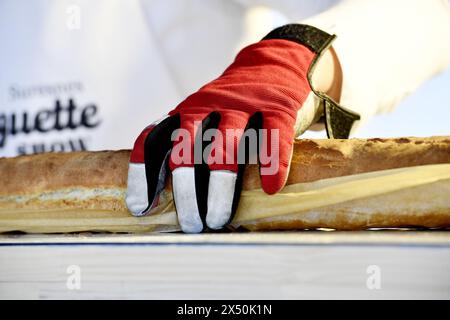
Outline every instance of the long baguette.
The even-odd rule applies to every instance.
[[[0,232],[18,230],[28,232],[58,232],[94,230],[99,231],[128,232],[155,230],[152,220],[131,217],[127,211],[124,201],[129,154],[128,150],[114,151],[62,153],[51,153],[0,159],[0,173],[2,180],[0,187]],[[420,226],[434,228],[450,227],[449,179],[437,181],[394,191],[321,206],[304,210],[296,209],[288,214],[267,214],[256,219],[245,212],[257,210],[258,203],[250,210],[241,209],[233,224],[254,230],[281,229],[328,228],[351,230],[372,227]],[[326,140],[300,140],[295,143],[294,153],[287,185],[304,188],[312,188],[315,184],[341,177],[359,177],[364,173],[403,168],[450,163],[450,137],[419,138]],[[167,209],[172,200],[169,181],[160,198],[160,205],[153,213],[160,214],[166,212],[159,225],[160,229],[176,229],[174,218],[173,211],[169,219]],[[260,187],[258,165],[249,165],[244,174],[244,197]],[[265,201],[276,201],[285,195],[275,196],[258,195]],[[250,202],[243,201],[243,207]]]

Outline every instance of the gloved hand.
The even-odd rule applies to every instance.
[[[352,123],[359,117],[339,106],[322,93],[314,91],[310,84],[311,73],[318,58],[331,44],[334,37],[313,27],[304,25],[288,25],[274,30],[262,40],[241,50],[234,61],[221,76],[201,88],[182,102],[163,120],[147,127],[137,138],[130,159],[126,202],[129,209],[136,216],[146,215],[157,203],[159,194],[163,187],[168,168],[172,171],[173,194],[179,222],[184,232],[197,233],[207,228],[220,229],[230,222],[237,207],[241,186],[243,166],[238,150],[242,144],[243,133],[249,128],[260,129],[258,149],[262,187],[267,194],[277,193],[286,183],[296,132],[306,130],[313,120],[310,110],[323,109],[329,137],[343,138],[348,136]],[[208,145],[202,138],[202,133],[214,140]]]

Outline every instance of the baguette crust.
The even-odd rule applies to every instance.
[[[81,186],[87,188],[109,187],[118,188],[126,188],[127,168],[130,153],[129,150],[121,150],[117,151],[83,152],[59,153],[46,153],[31,155],[21,156],[13,158],[0,158],[0,171],[2,174],[3,180],[0,186],[0,195],[21,194],[26,194],[47,191],[53,191],[61,189],[77,187]]]
[[[77,210],[117,212],[118,216],[123,217],[128,214],[125,203],[128,163],[130,154],[129,150],[111,151],[60,153],[49,153],[0,159],[0,172],[2,179],[0,186],[0,211],[4,212],[16,210],[36,212],[52,210],[69,211]],[[450,163],[450,137],[372,139],[328,140],[300,140],[295,142],[293,157],[287,184],[294,184],[381,170],[433,164]],[[244,223],[243,226],[251,230],[276,229],[331,228],[350,230],[372,227],[398,227],[407,225],[429,227],[450,227],[448,201],[441,202],[443,193],[449,194],[448,183],[437,188],[432,185],[413,190],[398,191],[391,194],[365,199],[361,199],[315,209],[308,214],[296,214],[270,218]],[[244,175],[243,190],[260,189],[259,169],[257,165],[248,165]],[[171,183],[169,178],[159,204],[168,204],[171,200]],[[141,226],[133,228],[128,224],[122,228],[116,225],[111,231],[131,231],[140,230]],[[71,228],[60,226],[53,229],[49,227],[42,232],[62,232]],[[432,202],[432,195],[440,193],[439,201]],[[421,195],[408,198],[408,191],[413,195]],[[134,219],[138,225],[144,220]],[[80,225],[74,231],[84,230]],[[85,230],[97,230],[91,226]],[[153,228],[145,227],[147,231]]]
[[[431,164],[450,163],[450,136],[419,138],[369,139],[338,139],[298,140],[295,144],[287,185],[355,174],[382,170]],[[261,187],[257,165],[251,165],[245,171],[243,190],[249,190],[256,189]]]
[[[430,164],[450,163],[450,137],[383,139],[355,139],[343,140],[339,139],[299,140],[295,141],[290,173],[286,184],[292,184],[373,171]],[[0,158],[0,170],[3,180],[0,186],[0,196],[37,193],[77,187],[90,188],[126,188],[128,164],[130,154],[129,150],[111,151],[58,153],[49,153],[21,156],[13,158]],[[260,188],[260,181],[257,165],[249,165],[245,173],[244,180],[244,189],[248,190]]]
[[[45,209],[59,208],[100,209],[120,211],[127,211],[124,199],[130,151],[125,150],[117,151],[85,152],[59,153],[47,153],[0,159],[0,172],[3,178],[0,187],[0,208],[22,208]]]

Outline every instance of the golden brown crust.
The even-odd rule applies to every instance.
[[[0,172],[2,179],[0,186],[0,208],[5,209],[23,208],[42,209],[66,208],[118,210],[127,211],[124,200],[126,185],[129,155],[129,150],[120,150],[118,151],[84,152],[60,153],[48,153],[0,159]],[[92,193],[96,196],[88,196]]]
[[[418,138],[368,139],[355,139],[343,140],[339,139],[301,140],[296,141],[295,145],[287,185],[302,182],[309,182],[322,179],[388,169],[440,163],[450,163],[450,137],[444,136],[442,137]],[[260,188],[259,169],[255,164],[247,168],[245,173],[243,189],[248,190]]]
[[[299,140],[295,142],[290,172],[287,184],[312,181],[328,178],[380,170],[429,164],[450,163],[450,137],[416,138],[332,140],[328,139],[316,140]],[[0,171],[2,175],[2,184],[0,184],[0,195],[16,195],[78,187],[89,188],[103,187],[126,188],[128,164],[130,154],[129,150],[113,151],[56,153],[48,153],[7,158],[0,158]],[[260,188],[260,181],[257,165],[250,165],[244,175],[244,190]]]
[[[126,188],[126,184],[129,155],[129,150],[120,150],[117,151],[83,152],[61,153],[47,153],[32,155],[21,156],[13,158],[0,158],[0,172],[2,176],[2,182],[0,185],[0,196],[5,195],[13,195],[31,194],[39,192],[45,192],[75,187],[92,188],[101,188],[105,187],[120,188]]]

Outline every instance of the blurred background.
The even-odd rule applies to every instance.
[[[274,28],[287,23],[299,22],[331,10],[344,1],[334,0],[141,0],[0,0],[0,157],[49,151],[63,151],[132,148],[135,138],[145,126],[160,118],[198,88],[218,76],[232,61],[237,52],[245,45],[256,42]],[[450,111],[450,70],[447,69],[424,83],[414,92],[401,101],[392,112],[375,116],[355,133],[353,137],[386,137],[448,135]],[[353,19],[352,6],[358,5],[367,8],[367,19],[376,11],[381,14],[375,18],[374,30],[378,30],[377,22],[384,23],[388,14],[399,19],[399,26],[409,31],[404,15],[412,13],[418,29],[427,25],[425,19],[450,22],[448,1],[444,0],[376,0],[345,0],[348,19]],[[449,40],[442,37],[436,52],[448,52]],[[303,137],[325,137],[325,132],[306,132]],[[378,68],[371,60],[366,65]],[[395,71],[387,70],[386,79]],[[418,36],[419,43],[427,40]],[[417,61],[419,65],[430,61]]]
[[[414,92],[408,96],[390,113],[376,115],[364,126],[354,133],[354,137],[360,138],[379,137],[387,137],[418,136],[422,137],[431,136],[441,136],[450,134],[450,68],[438,75],[427,81]],[[308,131],[302,136],[310,138],[319,138],[324,136],[324,132],[314,132]]]
[[[407,97],[399,104],[395,110],[388,114],[378,115],[357,133],[357,137],[373,137],[378,136],[382,137],[403,136],[419,136],[450,135],[450,71],[448,68],[445,72],[425,82],[418,90]]]

